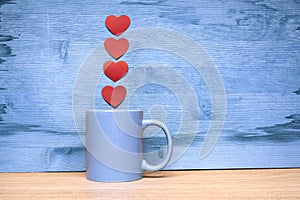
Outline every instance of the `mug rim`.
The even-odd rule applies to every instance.
[[[94,110],[86,110],[87,113],[101,113],[99,112],[103,113],[107,113],[122,112],[143,112],[143,110],[135,110],[137,109],[129,110],[121,109],[123,110],[100,110],[96,109]]]

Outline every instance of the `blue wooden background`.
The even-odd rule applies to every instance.
[[[300,0],[131,0],[75,1],[51,0],[0,0],[0,171],[85,171],[85,149],[77,133],[74,123],[72,108],[73,89],[79,68],[89,54],[107,38],[112,36],[104,26],[105,17],[112,14],[118,15],[125,14],[131,17],[132,23],[129,29],[152,27],[165,28],[179,32],[193,39],[206,51],[217,66],[223,80],[226,93],[226,118],[221,136],[212,151],[204,158],[200,159],[199,152],[209,123],[212,119],[210,94],[200,74],[190,66],[190,70],[180,68],[189,64],[177,56],[169,53],[157,51],[137,51],[123,56],[129,65],[129,74],[136,66],[157,61],[170,66],[188,80],[195,92],[199,109],[199,115],[193,116],[194,123],[199,123],[196,136],[191,145],[184,154],[169,165],[167,169],[265,168],[272,167],[300,167],[300,11]],[[149,84],[137,90],[131,100],[131,105],[145,110],[147,118],[151,113],[154,117],[165,121],[175,136],[178,130],[178,123],[181,119],[181,109],[175,94],[167,88],[157,84]],[[164,140],[158,136],[145,140],[145,151],[150,152],[164,145]],[[96,108],[109,109],[100,97],[101,81],[96,94]],[[153,162],[159,162],[165,152],[160,149],[157,153],[146,156]],[[181,142],[176,143],[176,149],[186,148],[185,139],[181,137]],[[192,106],[184,108],[193,114],[196,108]],[[188,128],[185,132],[188,138],[190,134]]]

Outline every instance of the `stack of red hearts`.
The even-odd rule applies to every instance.
[[[115,62],[119,59],[125,54],[129,47],[129,42],[124,38],[117,39],[111,38],[105,39],[104,46],[108,53],[115,61],[108,61],[104,63],[103,68],[105,75],[109,78],[114,82],[116,82],[125,76],[128,71],[128,65],[126,62],[122,61]],[[126,88],[119,85],[115,87],[109,86],[105,86],[102,90],[102,96],[106,102],[114,108],[118,107],[122,103],[126,96]],[[130,24],[130,18],[124,14],[118,17],[111,15],[106,18],[105,23],[108,30],[114,35],[118,37],[127,30]]]

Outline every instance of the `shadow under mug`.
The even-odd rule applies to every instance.
[[[86,112],[86,137],[87,159],[87,179],[94,181],[105,182],[118,182],[135,180],[143,178],[142,177],[143,170],[150,171],[156,171],[165,167],[171,159],[173,148],[171,135],[167,127],[162,122],[155,120],[143,120],[143,111],[139,110],[94,110]],[[152,165],[143,159],[143,130],[149,126],[156,126],[161,128],[165,134],[168,142],[167,151],[165,157],[161,163],[157,165]]]

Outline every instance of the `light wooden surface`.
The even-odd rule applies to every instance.
[[[187,171],[163,171],[152,173],[146,173],[143,179],[131,182],[115,183],[107,183],[93,182],[86,180],[84,172],[68,173],[4,173],[0,174],[0,199],[79,199],[300,199],[300,169],[257,169],[253,170],[209,170]]]

